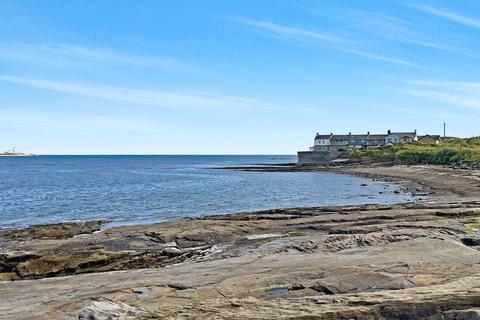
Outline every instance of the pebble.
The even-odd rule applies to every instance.
[[[231,302],[231,306],[236,307],[241,307],[242,306],[240,302],[239,304],[239,302],[234,300],[234,301]]]

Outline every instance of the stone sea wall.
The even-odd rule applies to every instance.
[[[302,165],[323,164],[328,164],[333,158],[332,153],[327,151],[304,151],[302,152],[298,152],[298,164]]]

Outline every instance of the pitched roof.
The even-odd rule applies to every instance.
[[[427,137],[430,137],[434,139],[438,140],[442,137],[439,135],[433,135],[425,134],[427,135],[419,136],[418,137],[419,140]]]
[[[332,140],[349,140],[351,136],[349,135],[333,135],[331,139]]]
[[[352,140],[361,139],[366,139],[370,140],[377,139],[383,139],[388,135],[384,134],[369,134],[371,135],[363,134],[352,134],[350,135],[318,135],[314,138],[316,139],[320,139],[341,140],[347,140],[354,139]]]
[[[331,135],[316,135],[315,139],[323,139],[321,140],[326,139],[330,139]]]
[[[370,136],[369,134],[369,139],[383,139],[387,137],[387,134],[371,134]]]
[[[388,135],[394,135],[404,137],[411,137],[411,138],[415,137],[416,133],[417,132],[392,132]]]
[[[366,140],[371,140],[384,139],[390,135],[400,136],[402,138],[407,137],[414,138],[417,132],[392,132],[389,134],[357,134],[335,135],[330,134],[328,135],[322,135],[318,134],[315,136],[315,140],[330,140],[339,141],[357,140],[361,139]]]

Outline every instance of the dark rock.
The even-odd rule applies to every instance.
[[[144,234],[148,237],[152,238],[152,240],[158,243],[166,243],[166,238],[160,234],[154,231],[150,231],[152,232],[147,232]]]
[[[480,320],[480,309],[472,308],[473,309],[459,310],[450,310],[443,313],[443,319],[448,320]]]
[[[217,242],[221,236],[216,233],[212,232],[208,232],[204,233],[200,233],[188,234],[180,236],[175,239],[176,243],[179,248],[188,248],[204,246],[208,244]]]
[[[183,290],[190,289],[191,287],[184,284],[178,283],[170,283],[167,285],[170,289],[171,288],[178,290]]]
[[[209,240],[213,239],[217,236],[216,235],[215,233],[200,233],[196,234],[188,234],[183,236],[184,239],[191,241],[198,241],[205,242]]]
[[[99,230],[105,221],[88,221],[86,222],[66,222],[54,224],[40,225],[35,225],[27,228],[7,230],[0,232],[0,238],[4,239],[13,240],[40,239],[66,239],[82,234],[89,234]]]
[[[469,210],[471,211],[456,212],[458,211],[453,212],[443,211],[439,211],[435,212],[435,215],[442,217],[454,217],[456,218],[474,216],[480,216],[480,211],[478,210]]]
[[[175,241],[178,247],[181,248],[189,248],[198,247],[206,245],[206,243],[204,242],[196,241],[192,241],[182,238],[176,238]]]
[[[41,256],[34,254],[28,254],[12,255],[8,255],[2,254],[4,255],[0,255],[0,272],[12,272],[19,263],[24,262],[30,260],[39,258]]]
[[[100,266],[104,266],[115,261],[115,260],[127,256],[124,254],[113,254],[97,251],[90,252],[64,253],[46,255],[36,259],[34,259],[19,263],[14,270],[21,279],[31,279],[64,275],[88,272],[96,271]]]
[[[310,288],[313,289],[315,291],[328,295],[332,295],[338,293],[338,289],[337,291],[335,288],[324,285],[320,283],[318,283],[314,285]]]
[[[298,283],[299,284],[294,284],[288,289],[292,291],[305,289],[305,288],[302,284]]]
[[[468,237],[466,237],[461,239],[462,243],[467,246],[480,246],[480,238]]]
[[[356,228],[341,228],[343,229],[337,228],[333,228],[329,230],[329,234],[365,234],[369,233],[378,232],[382,231],[382,229],[378,227],[369,227],[368,229],[366,228],[362,229]]]

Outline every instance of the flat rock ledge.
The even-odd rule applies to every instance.
[[[100,230],[102,225],[107,221],[97,220],[98,221],[75,222],[67,222],[52,224],[35,225],[25,228],[0,230],[0,239],[7,240],[53,239],[67,239],[82,234],[89,234]]]
[[[270,319],[274,318],[305,319],[475,319],[478,315],[480,296],[480,239],[477,234],[480,216],[480,201],[463,201],[391,205],[338,206],[283,209],[214,216],[149,225],[112,228],[98,231],[98,225],[94,223],[89,232],[58,232],[59,225],[52,225],[55,236],[49,236],[48,225],[34,230],[1,233],[0,280],[0,319]]]

